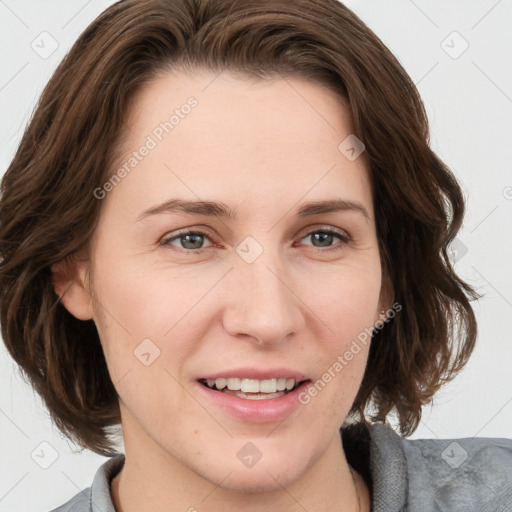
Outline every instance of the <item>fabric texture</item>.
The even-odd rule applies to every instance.
[[[340,430],[344,450],[349,464],[364,477],[369,487],[372,498],[371,512],[512,512],[512,439],[487,438],[439,439],[410,440],[400,437],[387,424],[375,423],[357,423]],[[51,512],[116,512],[112,502],[110,487],[111,480],[121,469],[124,463],[124,455],[119,454],[111,458],[99,468],[90,487],[80,492],[69,501]]]

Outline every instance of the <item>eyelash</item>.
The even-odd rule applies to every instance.
[[[349,234],[345,232],[341,232],[330,228],[317,228],[307,233],[301,240],[315,233],[319,233],[326,234],[338,237],[341,241],[339,244],[325,248],[312,246],[315,249],[325,252],[331,250],[340,250],[345,245],[352,240]],[[176,248],[169,243],[175,240],[179,240],[182,236],[189,235],[196,235],[203,236],[209,239],[211,238],[207,233],[200,231],[186,230],[176,234],[171,237],[166,237],[161,241],[161,245],[169,246],[170,247],[178,252],[188,254],[192,253],[199,254],[212,247],[208,247],[196,249],[182,249]]]

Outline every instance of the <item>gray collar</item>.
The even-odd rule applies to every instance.
[[[364,478],[369,488],[372,499],[372,512],[398,512],[405,509],[408,487],[408,479],[407,462],[402,443],[402,438],[395,433],[387,424],[373,423],[356,423],[340,430],[344,449],[348,463]]]

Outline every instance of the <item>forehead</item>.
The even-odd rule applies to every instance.
[[[295,77],[278,77],[266,80],[260,80],[226,72],[218,74],[200,70],[192,72],[175,71],[162,74],[140,89],[133,101],[127,117],[126,124],[130,132],[151,132],[171,119],[173,139],[180,136],[198,139],[203,145],[222,144],[242,144],[245,149],[263,143],[266,148],[276,148],[279,143],[286,148],[307,140],[309,148],[321,138],[327,143],[337,144],[340,132],[351,132],[351,115],[345,100],[324,86]],[[197,104],[192,108],[186,107],[192,100]]]
[[[272,206],[276,201],[292,205],[303,199],[324,199],[326,195],[363,201],[372,216],[371,186],[364,153],[354,161],[348,159],[338,147],[352,132],[350,110],[344,101],[323,86],[298,78],[278,78],[270,80],[255,80],[227,73],[215,74],[207,71],[183,72],[174,71],[163,74],[144,86],[131,103],[122,140],[120,157],[113,170],[125,163],[132,153],[145,145],[152,147],[111,195],[124,193],[154,199],[164,199],[166,195],[211,198],[227,203],[244,200],[256,207]]]

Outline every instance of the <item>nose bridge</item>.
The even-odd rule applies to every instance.
[[[287,277],[288,272],[284,271],[285,263],[279,250],[270,246],[270,235],[266,240],[265,248],[254,240],[244,240],[237,249],[237,255],[234,271],[232,276],[233,282],[231,303],[224,320],[224,328],[233,335],[245,334],[250,336],[262,343],[276,343],[298,329],[299,312]]]

